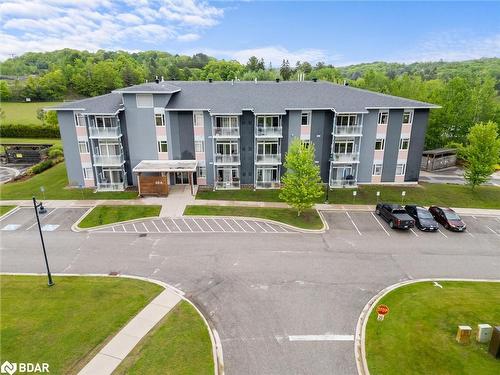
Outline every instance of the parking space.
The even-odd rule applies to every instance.
[[[336,236],[357,237],[367,236],[384,237],[390,237],[396,239],[412,239],[426,237],[437,235],[442,239],[448,239],[463,235],[470,238],[487,235],[490,236],[500,237],[500,218],[496,217],[480,216],[461,216],[467,226],[467,230],[463,233],[453,233],[440,226],[439,231],[435,233],[424,232],[414,228],[407,231],[403,230],[393,230],[389,226],[381,217],[372,212],[350,211],[340,211],[328,212],[324,211],[323,215],[330,228],[329,234]]]
[[[278,224],[267,222],[263,220],[255,219],[244,219],[225,217],[195,217],[182,217],[178,218],[165,218],[151,219],[121,224],[111,225],[106,227],[93,230],[97,232],[130,233],[298,233],[292,229]]]
[[[43,232],[66,231],[70,231],[72,226],[89,208],[49,208],[46,213],[39,215],[41,227]],[[19,207],[3,217],[0,221],[0,231],[4,232],[23,231],[37,231],[38,228],[33,208],[29,207]]]

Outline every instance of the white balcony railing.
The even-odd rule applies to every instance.
[[[330,180],[330,187],[355,187],[356,185],[356,180],[354,179],[338,179],[336,180]]]
[[[282,135],[282,127],[280,126],[257,126],[256,131],[256,136],[259,137],[281,137]]]
[[[338,136],[339,135],[346,135],[350,136],[357,135],[362,135],[362,126],[335,126],[334,129],[333,134]]]
[[[215,157],[215,163],[218,164],[239,164],[240,162],[240,155],[238,154],[216,154]]]
[[[97,186],[97,190],[100,191],[122,191],[125,189],[125,185],[122,181],[122,183],[114,183],[98,182]]]
[[[359,160],[359,152],[353,152],[351,153],[333,153],[331,156],[331,160],[332,162],[345,163],[358,162]]]
[[[240,133],[239,132],[239,127],[213,127],[213,135],[216,137],[239,137]]]
[[[124,162],[124,158],[123,154],[119,154],[121,155],[95,155],[94,158],[94,164],[97,166],[119,166],[123,164]]]
[[[261,164],[277,164],[281,163],[281,154],[257,154],[256,157],[256,163]]]
[[[89,134],[90,138],[118,138],[122,135],[120,126],[116,126],[114,127],[89,127]]]
[[[261,181],[257,181],[256,184],[256,188],[265,189],[275,189],[280,188],[280,182],[278,181],[265,181],[267,182]]]
[[[239,189],[240,187],[240,182],[238,181],[219,181],[214,185],[216,185],[216,189]]]

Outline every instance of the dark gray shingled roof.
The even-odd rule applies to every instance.
[[[158,83],[154,82],[150,82],[136,85],[119,89],[114,90],[113,93],[121,93],[119,92],[128,93],[173,93],[177,92],[181,89],[175,85],[175,82],[171,83],[164,81]]]
[[[283,113],[287,110],[294,109],[333,109],[337,112],[365,112],[369,108],[440,108],[435,105],[418,101],[392,96],[332,83],[320,81],[316,82],[308,81],[282,81],[278,83],[273,81],[262,81],[256,83],[252,81],[237,81],[233,83],[225,81],[204,82],[186,81],[176,81],[172,82],[182,90],[174,95],[168,104],[166,109],[207,109],[214,113],[240,113],[242,109],[251,109],[256,113]]]
[[[48,110],[78,110],[84,113],[105,114],[114,114],[123,107],[122,100],[122,95],[118,93],[112,93],[103,95],[85,99],[69,102],[63,103],[55,107],[51,107],[45,108]]]

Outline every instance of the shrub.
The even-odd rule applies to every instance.
[[[38,174],[48,169],[54,165],[54,164],[53,160],[49,159],[47,159],[33,166],[29,169],[28,174]]]
[[[50,148],[48,152],[48,157],[51,159],[56,159],[61,158],[63,157],[63,153],[62,149],[55,148],[55,149]]]
[[[48,125],[43,126],[32,124],[27,125],[17,124],[2,124],[0,127],[0,137],[5,138],[60,138],[60,134],[58,126]]]

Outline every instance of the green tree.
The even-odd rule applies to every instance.
[[[498,125],[491,121],[484,123],[477,123],[471,128],[467,137],[468,144],[464,149],[463,154],[466,160],[464,177],[472,189],[488,180],[489,176],[494,172],[496,163],[498,163],[500,154],[500,140],[498,137]]]
[[[246,65],[246,69],[250,71],[254,71],[263,70],[265,69],[265,64],[263,59],[261,57],[260,61],[257,57],[253,56],[251,56],[248,61]]]
[[[305,210],[312,207],[318,198],[324,194],[321,186],[320,169],[315,163],[315,157],[314,146],[312,143],[308,146],[296,137],[291,143],[287,152],[284,165],[287,170],[282,178],[283,186],[279,196],[283,200],[291,206],[297,209],[298,217]]]
[[[11,97],[9,88],[6,82],[2,80],[1,82],[0,80],[0,100],[3,101],[8,101],[10,98]]]
[[[284,81],[285,80],[289,80],[291,77],[293,73],[293,71],[290,66],[290,64],[288,60],[283,59],[283,61],[280,70],[280,74]]]
[[[59,125],[58,124],[58,120],[57,113],[56,111],[46,111],[44,117],[44,123],[48,125],[55,126]]]

